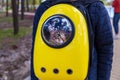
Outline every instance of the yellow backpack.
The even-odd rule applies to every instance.
[[[46,1],[40,5],[36,13],[34,21],[33,35],[33,47],[32,54],[31,59],[32,57],[31,64],[31,76],[32,80],[85,80],[87,77],[88,72],[89,68],[90,60],[90,54],[92,50],[90,41],[93,36],[93,33],[91,27],[90,21],[88,17],[87,11],[84,9],[86,8],[81,5],[78,6],[77,7],[75,2],[71,4],[72,3],[59,3],[52,5],[50,5],[48,6],[49,1]]]

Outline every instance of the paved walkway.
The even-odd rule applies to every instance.
[[[120,80],[120,38],[119,40],[115,40],[114,43],[114,51],[113,64],[112,72],[111,76],[111,80]]]
[[[24,15],[34,16],[36,14],[33,12],[24,12]],[[7,12],[12,13],[12,11],[10,10]],[[21,12],[17,13],[20,14],[21,14]]]
[[[116,40],[114,40],[114,51],[113,64],[112,72],[111,76],[111,80],[120,80],[120,39]],[[120,30],[120,20],[119,22],[119,32]],[[113,30],[113,32],[114,32],[114,31]]]

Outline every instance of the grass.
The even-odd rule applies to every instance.
[[[12,17],[1,17],[0,20],[0,22],[12,22]]]
[[[28,27],[21,27],[18,34],[16,35],[13,34],[13,29],[12,28],[2,29],[0,31],[0,49],[2,50],[4,49],[7,50],[5,49],[9,47],[10,48],[13,46],[17,46],[19,42],[20,39],[25,36],[31,33],[32,31],[32,29]]]
[[[0,30],[0,40],[2,40],[4,38],[13,38],[18,39],[32,32],[31,28],[23,27],[25,28],[21,27],[18,34],[16,35],[13,34],[13,29],[11,28],[4,29]]]

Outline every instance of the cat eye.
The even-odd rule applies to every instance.
[[[42,34],[42,37],[44,42],[49,46],[55,48],[61,48],[67,45],[72,41],[74,34],[74,26],[71,20],[67,17],[63,15],[54,15],[50,17],[44,22],[44,24],[42,26],[42,32],[41,30]]]

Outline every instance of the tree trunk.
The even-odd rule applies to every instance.
[[[35,12],[35,8],[36,0],[33,0],[33,9]]]
[[[20,0],[17,0],[17,9],[19,13],[19,4]]]
[[[29,12],[29,1],[27,0],[26,1],[27,12]]]
[[[6,0],[6,16],[8,16],[8,0]]]
[[[18,19],[18,12],[17,7],[16,0],[11,0],[12,2],[11,1],[12,5],[12,8],[13,20],[14,31],[14,35],[18,34],[19,30]]]
[[[24,0],[21,0],[21,20],[25,19],[24,18],[24,13],[25,9],[24,4]]]

